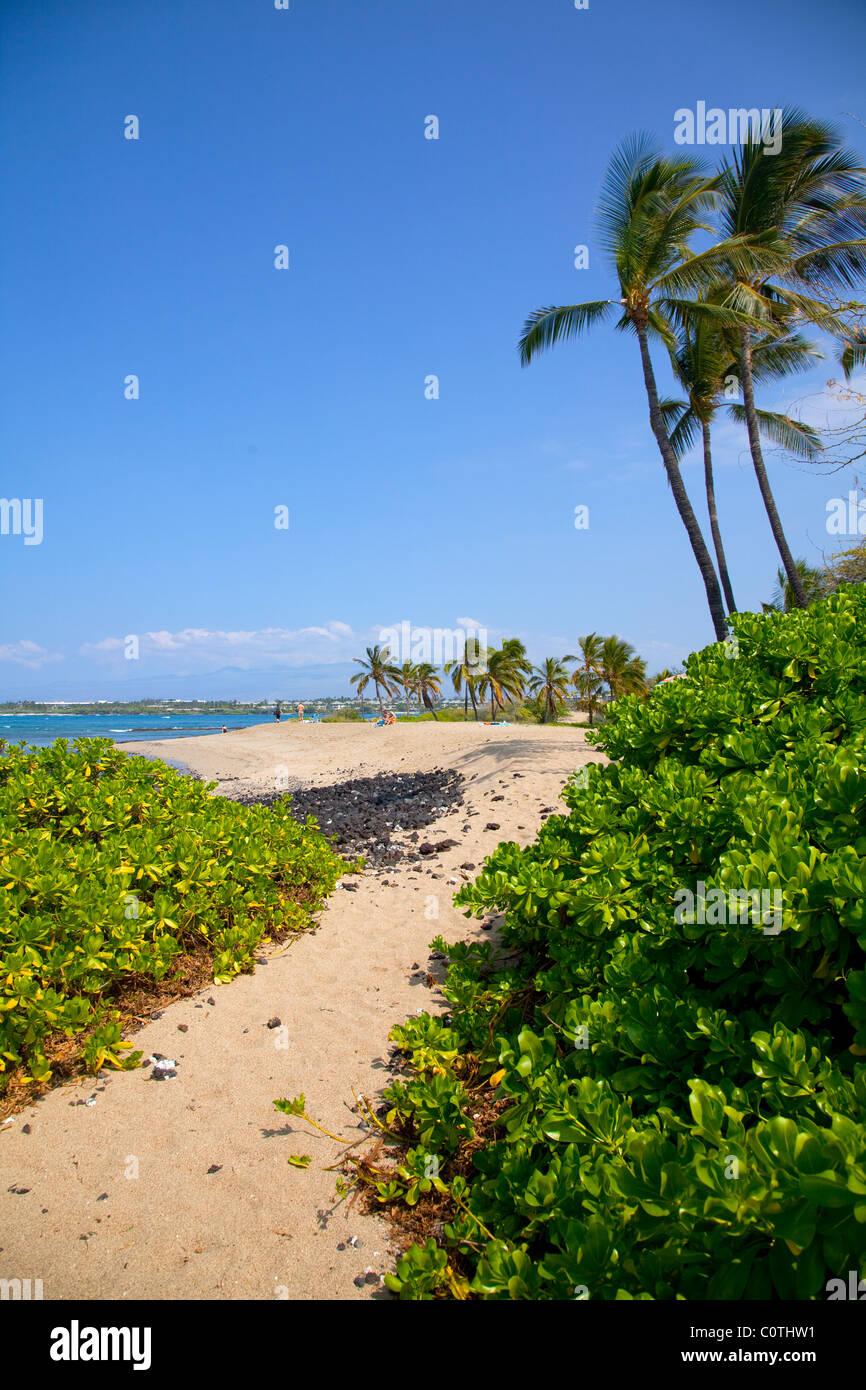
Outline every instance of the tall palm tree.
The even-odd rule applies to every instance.
[[[720,226],[724,238],[737,240],[745,236],[772,254],[772,270],[760,261],[729,269],[730,303],[771,330],[803,318],[844,338],[844,328],[828,307],[825,296],[840,288],[854,287],[866,270],[866,172],[856,154],[844,148],[832,127],[792,108],[783,113],[780,152],[768,158],[758,134],[734,151],[722,171],[719,185],[722,196]],[[762,499],[796,606],[806,606],[807,594],[784,532],[763,460],[758,417],[754,399],[753,327],[744,321],[740,327],[740,375],[750,449]]]
[[[477,692],[482,664],[479,653],[477,638],[466,639],[461,657],[447,662],[444,668],[445,674],[450,676],[456,694],[464,693],[464,720],[468,720],[468,703],[471,698],[475,721],[478,721]]]
[[[746,253],[745,240],[728,239],[694,255],[687,247],[695,232],[711,230],[704,218],[717,199],[716,180],[704,178],[695,162],[683,157],[667,159],[654,150],[645,135],[627,140],[614,154],[606,174],[600,206],[602,243],[615,268],[620,293],[617,298],[537,310],[527,320],[519,346],[523,365],[563,338],[575,338],[586,328],[618,312],[617,328],[633,331],[638,341],[651,426],[680,518],[684,526],[703,581],[716,636],[721,642],[728,635],[723,598],[711,557],[681,477],[678,461],[665,428],[649,346],[649,333],[660,336],[670,349],[674,341],[671,321],[685,312],[702,312],[720,322],[737,322],[737,313],[705,304],[699,309],[685,297],[709,286],[724,261],[738,267]]]
[[[397,669],[390,661],[390,648],[377,646],[366,648],[366,661],[361,658],[354,658],[355,663],[361,665],[362,670],[350,678],[350,683],[356,686],[359,696],[363,693],[372,680],[380,706],[380,711],[384,717],[384,706],[382,698],[382,691],[392,697],[400,674]]]
[[[410,661],[405,661],[397,670],[397,682],[403,691],[406,702],[406,712],[407,722],[411,717],[411,696],[416,692],[417,678],[417,666]]]
[[[419,664],[416,668],[416,693],[427,710],[433,714],[434,720],[439,721],[434,707],[441,694],[441,678],[433,664],[424,662]]]
[[[713,470],[711,431],[716,414],[725,401],[726,383],[738,375],[738,344],[729,331],[703,316],[691,321],[687,315],[679,327],[676,349],[671,355],[674,372],[688,393],[687,402],[663,402],[663,413],[678,460],[695,441],[698,431],[701,437],[707,505],[719,573],[729,614],[737,611],[719,524]],[[806,368],[819,353],[800,335],[791,333],[780,338],[766,336],[753,344],[753,375],[755,380],[781,377]],[[801,457],[814,458],[821,451],[818,431],[786,415],[757,410],[759,431]],[[727,405],[728,413],[739,422],[745,419],[743,406],[732,402]]]
[[[546,658],[542,666],[534,668],[529,683],[529,688],[538,700],[542,710],[542,722],[553,722],[566,703],[569,683],[569,674],[561,660],[554,658]]]
[[[572,675],[572,681],[581,701],[587,704],[589,715],[589,724],[592,728],[594,704],[601,688],[600,664],[602,653],[602,639],[597,633],[593,632],[578,639],[579,655],[567,655],[562,659],[566,662],[577,661],[578,665]]]

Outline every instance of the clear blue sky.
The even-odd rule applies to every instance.
[[[657,670],[713,639],[703,591],[649,431],[635,342],[606,328],[521,370],[515,344],[530,309],[607,295],[612,281],[594,245],[592,211],[610,149],[631,130],[650,129],[670,148],[677,107],[798,105],[838,122],[852,144],[866,148],[866,101],[866,13],[860,0],[594,1],[582,12],[569,0],[293,0],[287,13],[268,0],[5,0],[0,21],[0,140],[5,200],[0,347],[2,495],[45,500],[42,544],[0,535],[0,698],[298,695],[347,690],[348,661],[387,624],[451,627],[470,616],[492,634],[520,635],[535,658],[567,651],[590,629],[627,636]],[[743,440],[726,428],[718,442],[719,503],[739,605],[754,608],[773,591],[776,560]],[[825,501],[851,484],[774,462],[772,479],[795,553],[815,561],[826,546]],[[788,399],[818,391],[835,370],[829,361],[791,387]],[[700,514],[701,469],[693,463],[685,474]],[[140,635],[140,660],[124,661],[119,641]],[[575,244],[590,245],[590,269],[573,269]],[[290,246],[290,270],[274,269],[274,246]],[[140,117],[140,140],[123,139],[124,117]],[[589,530],[573,528],[576,505],[590,506]],[[127,375],[140,377],[140,400],[123,398]],[[426,116],[439,116],[439,141],[424,139]],[[440,399],[424,399],[427,375],[439,376]],[[276,506],[289,507],[289,530],[273,527]]]

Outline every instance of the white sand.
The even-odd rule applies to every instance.
[[[461,862],[480,863],[500,839],[532,840],[542,806],[551,805],[574,767],[596,757],[578,728],[428,723],[379,729],[366,725],[286,724],[126,748],[185,761],[195,771],[233,786],[278,787],[280,777],[317,785],[380,772],[458,768],[467,779],[464,806],[432,824],[423,837],[460,842],[428,866],[443,877],[413,876],[409,863],[388,876],[367,872],[354,892],[337,889],[322,914],[320,926],[249,975],[174,1005],[135,1035],[134,1046],[178,1060],[178,1078],[155,1083],[149,1069],[61,1086],[0,1129],[0,1277],[42,1278],[45,1298],[364,1299],[383,1295],[352,1282],[370,1266],[379,1274],[391,1268],[388,1225],[376,1216],[362,1215],[334,1196],[337,1147],[302,1121],[277,1114],[271,1101],[305,1092],[310,1113],[325,1127],[350,1139],[361,1135],[351,1088],[373,1099],[390,1080],[384,1068],[390,1028],[414,1011],[444,1007],[438,992],[412,979],[415,966],[427,967],[429,942],[440,932],[449,939],[480,937],[480,926],[452,908]],[[287,1164],[288,1154],[313,1155],[306,1171]],[[431,894],[438,896],[439,920],[428,917]],[[31,1189],[21,1197],[6,1191],[12,1185]],[[286,1033],[265,1026],[279,1016]],[[502,826],[496,834],[483,829],[489,819]],[[336,1249],[354,1235],[361,1246]],[[482,813],[467,820],[468,805]]]

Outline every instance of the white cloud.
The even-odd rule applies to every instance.
[[[123,638],[110,637],[78,647],[78,654],[98,662],[117,665],[124,660],[127,636],[136,636],[138,640],[138,659],[156,661],[162,669],[168,669],[180,659],[185,672],[196,672],[226,666],[248,669],[258,667],[264,662],[274,666],[298,667],[314,663],[339,663],[351,660],[360,639],[347,624],[334,620],[323,626],[311,626],[295,630],[275,627],[262,629],[214,630],[193,627],[174,632],[162,630],[128,634]]]
[[[47,664],[64,661],[62,654],[50,652],[33,642],[25,639],[17,642],[0,645],[0,662],[6,662],[36,670]]]

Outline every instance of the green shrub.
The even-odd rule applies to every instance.
[[[567,810],[545,822],[532,846],[502,844],[455,900],[473,914],[502,909],[508,965],[488,944],[450,947],[449,1020],[411,1019],[393,1034],[412,1062],[415,1079],[392,1088],[393,1119],[414,1142],[426,1132],[446,1184],[469,1182],[440,1243],[414,1247],[388,1283],[402,1298],[447,1296],[460,1288],[482,1298],[711,1299],[824,1297],[826,1280],[866,1266],[866,695],[866,589],[846,589],[802,612],[735,617],[736,643],[711,646],[688,659],[687,678],[658,688],[646,702],[630,696],[611,707],[596,740],[613,761],[573,778],[563,795]],[[731,894],[767,893],[751,903]]]
[[[322,718],[321,722],[335,723],[340,722],[364,722],[363,717],[357,709],[353,708],[347,708],[342,710],[338,710],[326,715]]]
[[[84,1061],[94,1071],[106,1061],[124,1065],[121,1055],[120,1013],[111,1002],[137,982],[169,981],[182,959],[206,951],[218,984],[249,968],[263,936],[304,928],[343,867],[310,820],[302,827],[291,816],[287,799],[271,807],[245,806],[208,794],[214,786],[185,777],[164,764],[126,755],[109,741],[93,739],[38,750],[0,744],[0,1092],[14,1070],[26,1067],[27,1079],[45,1083],[52,1073],[48,1054],[57,1041],[82,1035]]]

